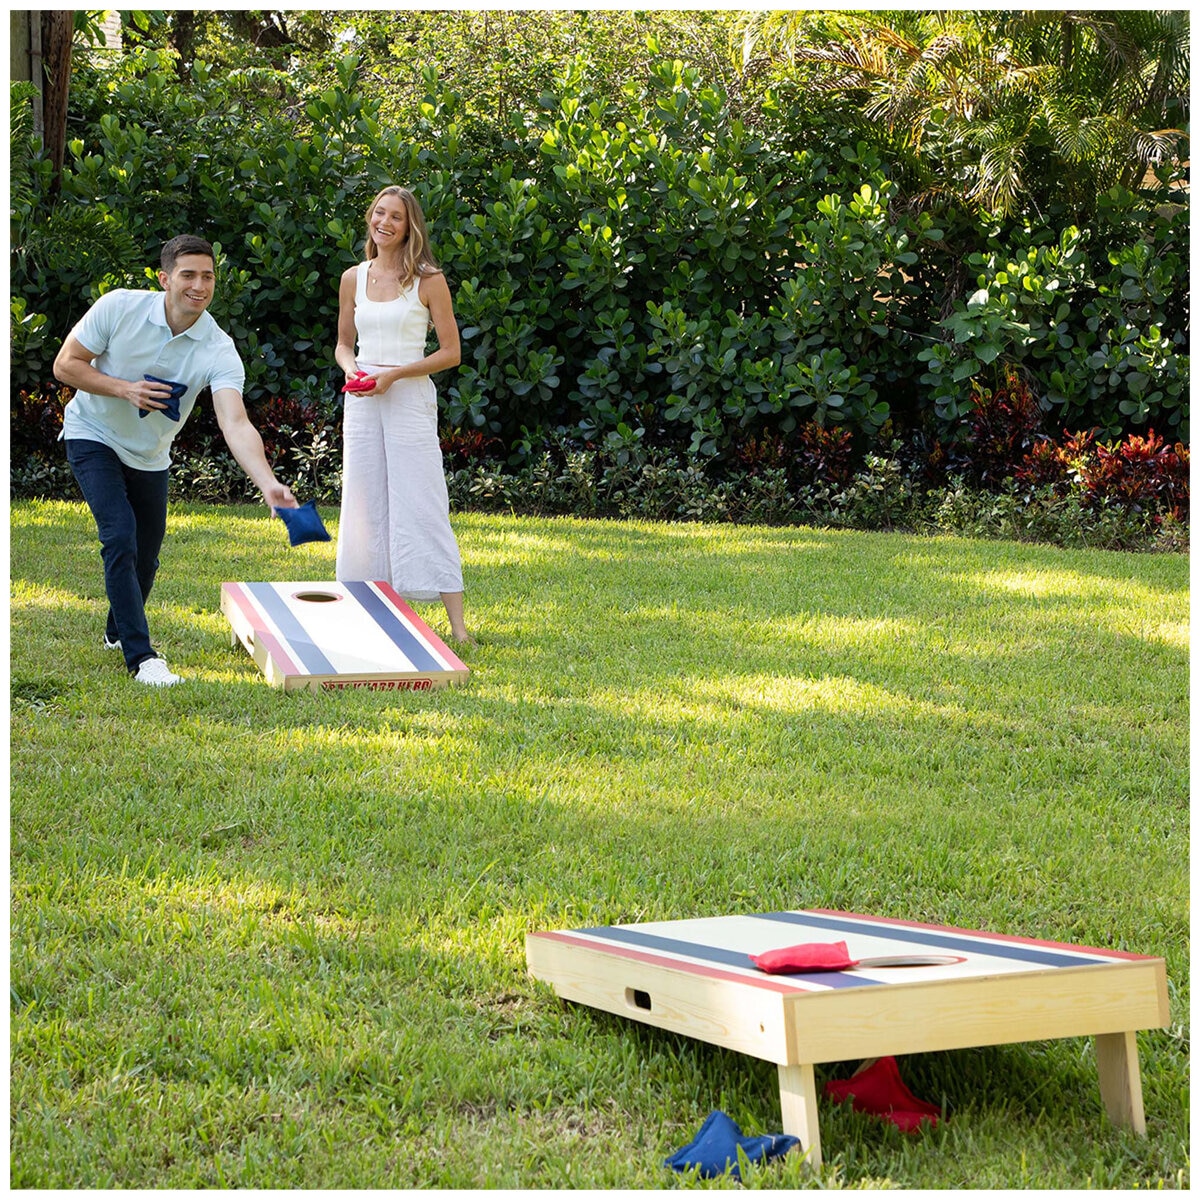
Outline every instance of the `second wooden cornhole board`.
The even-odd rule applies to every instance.
[[[230,622],[232,643],[242,642],[272,685],[288,690],[313,689],[369,688],[379,690],[429,690],[467,679],[468,669],[386,581],[356,582],[226,582],[221,585],[221,611]]]
[[[814,1064],[1055,1038],[1094,1035],[1102,1099],[1112,1122],[1145,1132],[1136,1030],[1166,1026],[1169,1020],[1165,965],[1161,958],[824,910],[809,910],[529,933],[525,944],[530,974],[552,985],[558,996],[777,1063],[784,1133],[795,1134],[815,1165],[821,1160]],[[851,959],[904,954],[955,955],[963,960],[950,965],[846,970],[798,975],[767,975],[747,956],[802,943],[846,941]]]

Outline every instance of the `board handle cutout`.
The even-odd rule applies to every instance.
[[[627,1005],[641,1010],[648,1011],[652,1011],[652,1002],[649,993],[639,989],[625,988],[625,997]]]

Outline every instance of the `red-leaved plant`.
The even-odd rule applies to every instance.
[[[826,428],[809,421],[798,430],[798,444],[795,454],[796,472],[805,482],[828,483],[841,487],[848,485],[854,476],[854,455],[852,434],[846,429],[836,426]]]
[[[1087,496],[1095,500],[1110,499],[1161,516],[1168,515],[1181,523],[1187,520],[1189,504],[1189,473],[1190,453],[1182,443],[1169,444],[1151,430],[1144,436],[1132,435],[1114,445],[1097,445],[1095,459],[1084,469],[1082,482]]]
[[[464,430],[456,428],[441,436],[440,442],[442,453],[450,462],[452,468],[466,467],[489,458],[501,447],[500,439],[486,435],[478,429]]]
[[[981,484],[997,484],[1014,473],[1029,451],[1042,419],[1038,402],[1016,368],[1010,365],[1005,368],[1004,380],[995,390],[981,389],[974,390],[969,449],[969,473]]]
[[[1084,502],[1091,506],[1110,501],[1159,517],[1169,516],[1181,523],[1187,523],[1190,496],[1189,487],[1190,452],[1182,443],[1169,444],[1151,429],[1145,436],[1135,434],[1108,444],[1096,442],[1096,431],[1066,433],[1061,444],[1041,438],[1030,448],[1015,476],[1020,484],[1037,487],[1050,486],[1063,495],[1074,485],[1081,489]]]

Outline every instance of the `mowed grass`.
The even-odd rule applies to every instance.
[[[823,1170],[816,1177],[794,1155],[750,1172],[758,1186],[1045,1187],[1188,1186],[1188,564],[1186,559],[849,532],[456,516],[475,630],[468,685],[432,693],[283,693],[269,687],[218,611],[222,580],[333,578],[333,544],[288,549],[282,525],[255,508],[174,507],[150,617],[157,643],[187,684],[160,692],[136,687],[99,644],[105,607],[94,528],[82,505],[37,502],[11,506],[11,1184],[20,1187],[730,1187],[678,1178],[661,1163],[721,1107],[750,1134],[781,1130],[775,1066],[560,1000],[525,972],[524,934],[536,930],[820,906],[1165,956],[1173,1025],[1139,1035],[1148,1137],[1112,1128],[1103,1112],[1088,1038],[902,1057],[909,1087],[950,1114],[935,1132],[908,1138],[880,1120],[822,1105]],[[854,1070],[846,1063],[818,1067],[818,1083]],[[422,610],[444,634],[444,613]]]

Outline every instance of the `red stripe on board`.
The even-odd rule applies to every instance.
[[[452,670],[470,670],[386,581],[371,581],[371,585],[375,588],[410,621],[421,635],[431,641],[435,652],[447,660]]]
[[[829,916],[861,920],[867,922],[903,928],[924,929],[960,934],[988,940],[1094,954],[1105,957],[1134,961],[1150,961],[1158,957],[1095,947],[962,928],[893,918],[879,917],[827,909],[815,908],[810,910],[792,910],[800,913],[807,912]]]
[[[828,991],[832,989],[816,986],[803,986],[760,974],[741,974],[651,952],[631,949],[614,942],[595,941],[563,931],[531,933],[530,937],[547,939],[592,949],[613,957],[620,957],[681,970],[710,978],[725,980],[757,987],[783,994],[792,994],[796,992]]]
[[[245,593],[240,584],[229,582],[222,585],[250,623],[257,640],[263,644],[285,675],[297,676],[307,674],[290,656],[280,641],[264,624],[266,618],[252,597]]]

